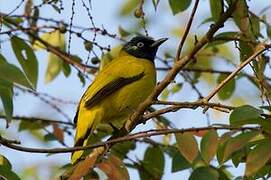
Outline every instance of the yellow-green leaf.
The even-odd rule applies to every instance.
[[[228,83],[226,83],[218,93],[218,97],[222,100],[226,100],[230,98],[234,92],[235,88],[235,79],[231,79]],[[218,84],[222,82],[225,78],[227,78],[228,75],[222,74],[220,74],[217,80],[217,82]]]
[[[245,174],[246,176],[250,176],[254,174],[266,164],[271,158],[271,150],[270,152],[271,147],[271,143],[270,139],[267,140],[262,142],[258,144],[255,148],[250,151],[247,157],[246,164]]]
[[[120,13],[121,16],[126,16],[130,14],[137,6],[138,2],[137,0],[129,0],[127,1],[121,6]]]
[[[60,72],[61,72],[62,68],[62,63],[63,63],[61,59],[59,59],[59,57],[52,53],[49,53],[47,69],[46,68],[45,79],[45,83],[48,83],[55,79]]]
[[[48,63],[45,76],[45,83],[51,82],[53,80],[58,76],[61,71],[62,69],[63,71],[65,76],[68,76],[70,72],[68,65],[65,66],[65,68],[63,68],[63,60],[56,55],[50,52],[49,54],[48,52]],[[58,47],[60,50],[65,51],[65,39],[64,34],[59,31],[60,30],[55,30],[55,31],[44,33],[41,37],[41,39],[45,41],[51,45],[55,47]],[[38,42],[40,41],[35,41],[33,48],[37,50],[41,49],[45,49],[45,48],[42,43]]]
[[[24,74],[19,68],[12,64],[9,64],[4,57],[0,54],[0,78],[11,83],[16,83],[29,88],[32,88],[32,86],[27,79]]]
[[[12,169],[12,166],[8,159],[4,156],[0,154],[0,166],[4,166],[9,169]]]
[[[65,39],[64,34],[59,31],[60,30],[56,30],[54,31],[45,33],[40,36],[41,39],[46,42],[55,47],[59,47],[61,50],[65,50]],[[33,49],[37,50],[46,49],[46,48],[42,43],[37,40],[36,40],[33,45]]]
[[[8,128],[8,123],[12,120],[13,108],[13,84],[7,81],[0,79],[0,98],[2,102],[2,106],[3,105],[6,117],[6,125]]]
[[[212,19],[216,22],[219,18],[223,11],[223,6],[222,2],[224,1],[218,0],[210,0],[210,6],[212,17]]]

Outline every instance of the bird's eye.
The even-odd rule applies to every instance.
[[[143,47],[144,45],[144,43],[142,42],[138,42],[137,45],[137,47]]]

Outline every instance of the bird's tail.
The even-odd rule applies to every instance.
[[[96,126],[96,125],[100,123],[100,120],[102,116],[101,111],[97,109],[98,110],[93,110],[91,111],[84,109],[79,112],[77,119],[77,127],[76,131],[74,147],[76,147],[85,146],[87,143],[89,135],[92,133]],[[74,164],[82,157],[84,150],[78,150],[80,151],[76,151],[72,152],[71,157],[71,163]]]
[[[82,150],[78,151],[76,151],[72,152],[71,157],[71,163],[74,164],[82,157],[84,151]],[[82,141],[80,138],[79,141],[75,141],[74,147],[78,147],[85,146],[87,143],[87,137],[83,139],[82,137]],[[90,132],[91,130],[93,128],[90,128]],[[91,132],[87,133],[89,135],[90,133]]]

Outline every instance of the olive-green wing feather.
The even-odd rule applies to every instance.
[[[131,77],[120,77],[115,80],[110,82],[102,88],[95,94],[89,99],[85,102],[84,106],[88,108],[90,108],[94,106],[98,103],[100,102],[107,97],[121,88],[142,78],[144,76],[144,72],[143,72],[139,74]],[[76,126],[79,110],[80,109],[78,109],[74,118],[74,123]]]
[[[125,77],[120,77],[113,81],[112,81],[99,90],[98,92],[85,102],[85,107],[90,108],[94,106],[110,95],[123,87],[140,79],[144,76],[144,74],[143,72],[139,74],[131,77],[123,78]]]

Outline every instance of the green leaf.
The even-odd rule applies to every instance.
[[[244,146],[244,147],[239,150],[234,152],[231,156],[232,163],[233,163],[236,168],[238,167],[240,163],[243,163],[247,156],[249,149],[250,142],[249,144],[248,142],[248,144]]]
[[[13,180],[20,180],[19,176],[16,174],[10,169],[6,166],[4,166],[0,165],[0,179],[4,178],[2,179]]]
[[[190,6],[191,2],[191,0],[169,0],[169,4],[172,11],[173,15],[175,15],[180,12],[184,11]]]
[[[237,32],[225,32],[221,33],[217,35],[212,39],[214,40],[209,43],[208,44],[205,48],[208,48],[214,46],[223,44],[233,40],[239,37],[239,33]]]
[[[28,79],[31,83],[33,85],[34,89],[36,89],[38,77],[38,62],[34,53],[31,47],[21,39],[15,36],[14,35],[11,39],[11,42],[13,50],[17,58],[17,59],[21,65]]]
[[[217,180],[219,179],[219,174],[216,169],[208,167],[202,167],[198,168],[194,170],[189,178],[189,180]]]
[[[191,168],[191,164],[178,152],[175,152],[175,153],[172,158],[172,167],[171,172],[174,172],[172,173],[186,169]]]
[[[271,38],[271,26],[269,25],[267,25],[266,29],[268,37],[269,37],[270,40]]]
[[[157,7],[160,1],[161,0],[152,0],[153,5],[155,9],[156,12],[157,8]]]
[[[83,87],[85,84],[85,77],[83,75],[79,70],[77,74],[77,75],[80,80],[80,81],[82,84]]]
[[[162,101],[163,100],[166,100],[169,96],[170,92],[168,88],[166,88],[162,91],[161,96]]]
[[[8,123],[11,122],[12,118],[13,110],[13,84],[10,82],[0,79],[0,97],[5,111],[6,119],[6,125],[8,128]]]
[[[209,164],[210,161],[212,160],[216,153],[218,146],[218,135],[216,131],[215,130],[211,130],[207,133],[205,134],[201,141],[201,154],[204,161]]]
[[[69,64],[63,62],[62,67],[63,75],[64,73],[65,77],[68,77],[71,73],[71,68]]]
[[[121,37],[126,37],[130,35],[131,33],[126,30],[120,26],[118,27],[118,31]]]
[[[256,178],[254,179],[265,179],[263,178],[267,175],[271,176],[269,174],[270,171],[271,173],[271,165],[267,164],[264,166],[260,169],[259,169],[254,177]]]
[[[200,23],[201,24],[197,27],[199,27],[205,24],[213,22],[213,21],[212,17],[209,17],[205,19]]]
[[[259,170],[270,160],[271,156],[271,150],[270,152],[271,147],[271,143],[270,139],[267,140],[260,143],[253,149],[249,152],[246,162],[246,167],[245,174],[246,176],[250,176],[254,174]]]
[[[119,158],[124,159],[129,151],[134,150],[136,148],[136,144],[134,142],[130,141],[127,142],[119,143],[114,146],[111,148],[111,152],[112,152],[119,157]]]
[[[212,19],[216,22],[219,18],[220,16],[223,12],[223,6],[222,2],[224,1],[218,0],[210,0],[210,6],[212,17]]]
[[[246,124],[254,124],[261,123],[259,122],[263,119],[260,116],[262,112],[261,110],[257,109],[252,106],[248,105],[244,105],[239,107],[238,107],[234,109],[230,115],[229,120],[231,125],[235,125],[240,126]]]
[[[244,41],[239,41],[240,55],[240,61],[242,62],[244,61],[253,54],[254,50],[254,46],[251,45],[251,44]],[[243,37],[240,39],[244,39]]]
[[[227,166],[222,166],[218,169],[217,169],[219,173],[219,180],[232,180],[233,178],[232,174],[228,171],[227,170]]]
[[[231,79],[228,83],[227,82],[218,93],[218,97],[222,100],[226,100],[230,98],[234,92],[235,88],[235,79]],[[217,80],[217,82],[218,84],[222,82],[227,76],[226,74],[220,74]]]
[[[224,162],[228,160],[233,153],[241,149],[246,146],[248,142],[253,138],[259,134],[258,132],[247,132],[240,134],[235,137],[229,139],[224,150],[223,160],[222,161]]]
[[[0,154],[0,166],[6,167],[6,168],[11,170],[12,168],[12,166],[8,159],[4,156]]]
[[[55,134],[49,133],[44,136],[44,141],[57,141],[57,138],[53,135]]]
[[[178,83],[174,85],[171,89],[171,93],[174,94],[178,92],[182,89],[183,84],[182,83]]]
[[[35,120],[37,121],[21,121],[18,128],[18,131],[29,130],[35,130],[43,128],[49,125],[48,123],[45,123],[41,121]]]
[[[161,179],[164,170],[165,160],[164,155],[160,148],[158,146],[156,147],[148,147],[144,155],[144,159],[142,162],[145,168],[145,171],[147,168],[147,170],[150,174],[146,173],[143,171],[139,171],[140,177],[142,180],[153,178],[155,177],[155,179]],[[149,175],[151,174],[151,176]]]
[[[192,164],[194,160],[197,157],[198,153],[198,147],[197,142],[193,135],[190,133],[177,133],[176,135],[175,133],[176,140],[178,144],[178,148],[181,154],[185,157],[188,162]]]
[[[260,21],[259,17],[252,13],[250,15],[250,26],[252,34],[256,37],[259,37],[260,35]]]
[[[1,79],[2,79],[11,83],[13,83],[13,82],[24,86],[27,87],[32,88],[32,87],[29,82],[26,78],[22,71],[14,65],[7,63],[4,57],[0,54],[0,75]]]
[[[217,151],[217,159],[220,165],[223,163],[224,154],[225,148],[227,144],[228,141],[235,132],[234,131],[230,131],[225,133],[220,137],[219,142],[219,143]]]

